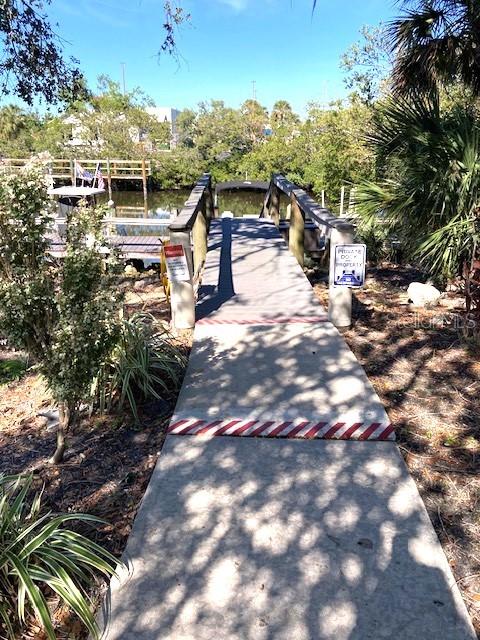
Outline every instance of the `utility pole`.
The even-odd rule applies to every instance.
[[[126,95],[126,91],[125,72],[125,63],[123,62],[121,62],[122,72],[122,76],[123,92],[124,97]]]
[[[256,81],[254,80],[252,81],[253,95],[253,100],[256,101]]]

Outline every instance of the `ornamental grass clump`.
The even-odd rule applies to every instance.
[[[99,374],[95,382],[95,392],[98,406],[101,411],[109,411],[113,409],[120,409],[127,405],[132,413],[136,422],[139,422],[138,406],[142,401],[150,399],[170,399],[180,385],[186,365],[187,359],[181,348],[174,341],[167,328],[150,314],[137,313],[121,322],[118,340],[114,348],[100,369]]]
[[[86,537],[68,528],[69,522],[101,523],[98,518],[84,514],[56,514],[42,511],[42,491],[29,500],[33,481],[32,476],[0,476],[0,637],[10,639],[22,638],[32,625],[40,626],[48,640],[55,640],[54,613],[59,604],[67,605],[85,626],[93,637],[97,638],[99,634],[91,603],[85,592],[100,575],[109,577],[115,574],[116,558]]]

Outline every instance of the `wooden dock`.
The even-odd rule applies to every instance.
[[[112,198],[112,180],[133,180],[142,182],[145,198],[147,193],[148,181],[152,174],[151,161],[143,158],[138,160],[125,160],[105,158],[91,159],[73,158],[63,159],[54,159],[46,165],[49,174],[53,180],[65,180],[73,182],[75,178],[75,162],[81,163],[82,168],[94,175],[97,167],[99,165],[108,188],[109,197]],[[0,162],[0,173],[15,173],[21,170],[30,159],[26,158],[3,158]]]
[[[151,260],[159,261],[163,242],[169,239],[168,228],[172,219],[152,218],[131,218],[107,216],[103,218],[104,233],[109,245],[119,250],[122,259]],[[66,218],[56,217],[54,226],[48,235],[49,245],[49,253],[54,257],[65,257],[65,241],[63,231],[67,223]],[[138,229],[142,227],[149,228],[149,235],[129,235],[128,228]],[[121,233],[123,227],[126,233]]]

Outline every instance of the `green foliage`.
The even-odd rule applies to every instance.
[[[50,24],[45,12],[45,6],[49,0],[0,0],[0,41],[2,45],[2,56],[0,60],[0,94],[12,93],[31,105],[37,96],[43,97],[49,103],[57,102],[66,96],[78,93],[82,83],[82,76],[78,68],[78,61],[73,58],[66,60],[62,50],[62,42]]]
[[[207,170],[207,165],[196,149],[179,147],[169,152],[157,153],[153,160],[153,177],[155,181],[162,189],[175,188],[193,185],[198,180],[199,176]]]
[[[101,75],[98,79],[97,92],[90,95],[89,99],[83,103],[78,103],[69,110],[73,129],[77,132],[77,137],[84,141],[84,145],[76,145],[73,150],[75,154],[94,155],[101,151],[103,156],[116,158],[133,158],[144,157],[157,148],[169,147],[171,132],[170,124],[158,121],[156,117],[148,112],[146,108],[154,106],[153,101],[138,87],[125,93],[121,89],[119,83],[115,82],[105,75]]]
[[[371,110],[356,99],[348,104],[334,103],[327,110],[316,104],[311,104],[305,123],[299,124],[293,119],[290,127],[282,126],[273,131],[273,135],[242,158],[240,165],[241,173],[250,177],[267,180],[273,172],[283,173],[293,181],[310,189],[318,194],[325,189],[331,205],[334,209],[339,202],[341,186],[347,183],[355,183],[360,179],[372,176],[374,168],[373,155],[365,146],[362,139],[370,122]]]
[[[88,398],[88,393],[99,366],[116,341],[118,333],[118,316],[121,298],[116,287],[116,267],[115,258],[109,260],[107,270],[104,257],[100,249],[103,245],[101,221],[107,210],[100,206],[95,209],[79,206],[67,222],[67,249],[58,277],[58,287],[55,297],[57,320],[50,333],[50,347],[39,364],[39,368],[45,377],[55,399],[59,402],[65,402],[71,412],[76,410],[82,401]]]
[[[117,337],[120,296],[115,289],[115,271],[117,263],[114,254],[106,261],[104,257],[101,226],[104,210],[81,206],[73,210],[67,221],[66,254],[61,264],[49,259],[47,233],[52,218],[42,166],[34,163],[19,174],[0,177],[0,333],[6,337],[12,345],[24,350],[35,360],[62,412],[59,441],[75,416],[80,404],[88,399],[92,381],[101,363],[110,351]]]
[[[364,219],[373,222],[381,214],[385,225],[402,239],[405,250],[420,257],[433,273],[447,277],[458,275],[465,261],[469,262],[475,249],[475,237],[478,243],[478,228],[480,185],[480,123],[474,110],[456,109],[442,112],[438,96],[388,100],[379,107],[375,122],[375,129],[370,138],[370,144],[378,159],[381,177],[375,182],[364,182],[357,192],[358,208]]]
[[[316,193],[326,189],[330,204],[334,209],[339,201],[341,186],[347,183],[356,184],[359,180],[374,175],[373,154],[365,146],[364,141],[365,133],[370,126],[371,110],[358,100],[353,100],[346,106],[336,103],[326,110],[315,105],[311,106],[306,124],[302,134],[304,139],[307,156],[304,182],[310,184]]]
[[[100,523],[100,519],[84,514],[54,514],[50,512],[42,513],[41,491],[29,502],[28,496],[32,486],[32,476],[0,476],[0,629],[2,636],[14,640],[26,630],[34,618],[40,624],[49,640],[56,639],[49,600],[54,596],[69,607],[78,617],[95,639],[100,635],[92,611],[92,606],[85,592],[99,574],[108,577],[114,575],[117,560],[108,552],[92,541],[68,528],[70,522]]]
[[[17,380],[23,376],[26,370],[25,360],[11,359],[13,360],[8,360],[0,361],[0,385],[4,384],[13,380]]]
[[[64,155],[65,151],[64,147],[71,129],[62,118],[47,115],[40,117],[36,112],[28,112],[15,105],[8,105],[0,108],[0,153],[6,157],[28,157],[33,153],[46,151],[58,156]]]
[[[392,75],[394,90],[401,95],[410,94],[420,91],[428,95],[439,90],[443,86],[449,86],[454,80],[459,81],[473,92],[475,96],[480,96],[480,3],[476,0],[409,0],[404,6],[402,14],[391,23],[389,31],[390,45],[395,54],[395,61]]]
[[[363,39],[350,46],[341,59],[341,66],[346,72],[345,83],[348,89],[353,90],[356,95],[367,104],[373,104],[388,86],[393,63],[393,59],[385,25],[381,24],[375,27],[363,26],[360,32]]]
[[[294,113],[289,102],[285,100],[279,100],[274,103],[270,117],[270,122],[274,131],[283,130],[291,131],[300,125],[300,119],[298,115]]]
[[[119,338],[113,350],[102,366],[95,384],[95,389],[100,410],[120,409],[127,403],[137,423],[139,419],[138,406],[142,400],[167,398],[179,388],[186,364],[186,359],[179,347],[175,345],[170,334],[163,324],[156,322],[154,317],[148,314],[136,314],[122,322]]]

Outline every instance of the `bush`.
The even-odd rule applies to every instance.
[[[110,356],[101,368],[95,384],[95,388],[98,405],[101,411],[110,410],[114,408],[120,409],[127,403],[137,423],[139,422],[138,405],[143,400],[168,398],[180,385],[187,360],[179,347],[174,344],[172,337],[164,326],[149,314],[137,313],[122,322],[119,339]]]
[[[19,175],[0,176],[0,332],[15,347],[26,351],[38,364],[38,369],[45,379],[60,410],[60,418],[57,440],[57,449],[51,461],[61,462],[65,448],[65,434],[74,422],[81,403],[90,400],[89,394],[93,380],[100,365],[112,348],[117,336],[121,297],[117,291],[115,277],[115,256],[106,261],[101,249],[103,244],[102,221],[105,209],[79,206],[70,213],[68,218],[65,259],[60,263],[51,259],[48,252],[49,247],[48,234],[51,222],[51,204],[48,197],[44,169],[40,163],[31,162]]]
[[[98,518],[85,514],[63,514],[41,513],[41,492],[30,502],[27,497],[32,486],[32,476],[0,476],[0,625],[1,637],[15,639],[35,620],[42,626],[47,637],[52,640],[56,637],[52,620],[52,603],[48,601],[55,596],[74,612],[94,637],[99,635],[91,605],[85,593],[85,588],[91,585],[97,573],[109,577],[115,574],[116,558],[86,537],[65,527],[66,523],[74,520],[86,522],[101,522]]]

